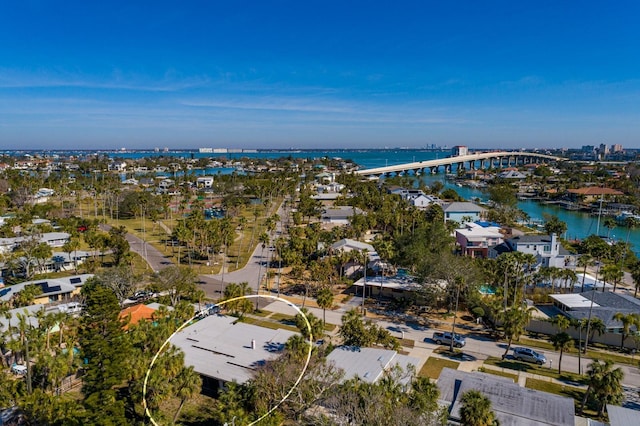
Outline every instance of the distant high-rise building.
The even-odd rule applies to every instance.
[[[611,152],[614,153],[618,153],[623,152],[623,146],[620,144],[613,144],[611,147]]]
[[[595,149],[595,146],[591,145],[584,145],[583,147],[582,145],[581,151],[591,153],[593,153]]]
[[[609,154],[609,147],[605,144],[600,144],[599,148],[599,152],[601,155],[605,155]]]

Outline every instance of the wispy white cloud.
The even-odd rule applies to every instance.
[[[176,92],[192,88],[205,87],[213,83],[208,76],[197,76],[181,77],[172,70],[168,70],[161,79],[152,79],[146,76],[124,75],[119,69],[114,69],[109,77],[101,78],[80,73],[61,71],[41,71],[27,72],[4,68],[0,68],[0,89],[20,89],[31,88],[35,89],[56,88],[77,88],[107,90],[122,90],[156,92]]]

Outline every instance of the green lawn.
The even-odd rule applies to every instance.
[[[243,317],[242,322],[259,326],[272,329],[283,329],[296,332],[300,332],[297,327],[286,325],[279,322],[275,322],[271,321],[248,317]]]
[[[428,377],[434,380],[438,378],[443,368],[447,367],[453,369],[457,369],[460,363],[453,361],[440,358],[429,357],[419,372],[419,376],[424,377]]]
[[[582,377],[577,374],[566,372],[561,373],[563,374],[558,374],[557,369],[551,369],[545,366],[537,366],[539,365],[513,360],[505,360],[495,357],[489,357],[485,362],[485,364],[492,365],[498,367],[540,375],[553,378],[575,382],[582,382]]]
[[[275,313],[269,317],[271,319],[276,321],[280,321],[284,320],[293,321],[294,317],[295,316],[279,313]]]
[[[576,413],[578,412],[581,405],[585,390],[571,386],[531,378],[527,378],[525,387],[532,389],[546,392],[570,398],[574,400]],[[591,418],[597,418],[597,412],[590,410],[585,407],[584,415]]]
[[[486,373],[494,375],[508,378],[514,381],[514,383],[518,381],[518,375],[511,373],[504,372],[500,370],[497,370],[489,368],[481,368],[480,372]]]

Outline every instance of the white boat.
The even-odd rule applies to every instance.
[[[622,211],[620,214],[615,217],[617,223],[621,225],[626,225],[628,220],[632,218],[639,223],[640,223],[640,215],[634,214],[633,212],[627,211]]]

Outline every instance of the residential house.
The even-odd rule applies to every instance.
[[[333,207],[324,209],[321,214],[321,220],[323,224],[345,225],[349,224],[352,216],[357,215],[363,215],[364,211],[356,207],[348,206],[337,206]]]
[[[605,325],[607,332],[621,334],[623,327],[621,322],[613,318],[617,313],[628,314],[636,314],[640,315],[640,300],[637,299],[630,295],[605,291],[605,292],[593,290],[584,293],[566,294],[553,294],[549,296],[553,301],[553,305],[560,310],[563,314],[571,319],[581,320],[589,317],[590,314],[592,318],[599,318]]]
[[[516,180],[522,180],[527,178],[528,176],[524,173],[521,172],[516,169],[514,170],[505,170],[498,174],[497,177],[501,179]]]
[[[378,348],[366,348],[347,346],[338,346],[327,357],[326,361],[328,365],[332,364],[345,372],[342,381],[346,381],[354,378],[358,378],[364,382],[369,383],[375,383],[383,377],[385,373],[399,367],[406,373],[412,365],[418,372],[425,361],[414,357],[400,354],[396,351]],[[409,384],[411,380],[411,375],[405,375],[401,381],[405,385]]]
[[[459,223],[466,222],[475,222],[481,220],[487,209],[470,202],[451,202],[443,205],[444,217],[445,222],[451,221],[455,221]]]
[[[196,184],[198,188],[209,188],[213,187],[214,177],[210,176],[204,176],[202,177],[198,177],[196,181]]]
[[[63,232],[47,232],[49,233],[36,234],[28,236],[11,237],[5,238],[0,238],[0,253],[7,253],[12,251],[18,247],[21,244],[32,239],[36,239],[40,242],[46,243],[52,247],[62,247],[65,243],[69,241],[70,234]]]
[[[122,161],[115,161],[108,164],[108,170],[121,173],[126,171],[127,166],[126,162]]]
[[[140,321],[145,320],[149,320],[153,319],[156,309],[143,304],[139,304],[137,305],[131,306],[122,310],[119,315],[119,319],[126,323],[123,327],[126,331],[132,326],[137,325]]]
[[[243,384],[251,378],[255,369],[266,361],[274,359],[281,354],[288,339],[297,333],[282,329],[272,329],[239,322],[237,318],[223,315],[210,315],[187,327],[172,338],[172,343],[185,353],[185,365],[194,367],[195,371],[203,377],[203,390],[216,391],[223,387],[226,382],[233,382]]]
[[[457,425],[461,424],[460,410],[462,406],[462,395],[471,390],[478,390],[491,401],[491,408],[500,424],[512,426],[574,426],[576,421],[575,412],[575,404],[573,399],[520,386],[511,379],[487,373],[459,371],[444,367],[437,382],[440,393],[439,403],[447,408],[450,425]]]
[[[377,297],[379,296],[391,299],[400,299],[413,297],[418,290],[425,288],[416,282],[413,277],[406,275],[399,275],[391,276],[375,275],[373,276],[364,276],[352,284],[356,295],[362,295],[364,290],[367,297]]]
[[[22,291],[27,287],[32,286],[39,286],[42,292],[34,300],[34,304],[47,304],[60,301],[70,300],[80,293],[81,288],[88,279],[94,276],[92,273],[52,279],[35,280],[21,283],[10,286],[0,288],[0,301],[9,301],[18,293]]]
[[[485,258],[489,257],[489,248],[503,242],[503,236],[499,225],[491,222],[466,222],[462,227],[455,230],[456,241],[462,254],[467,256]]]
[[[497,258],[501,253],[518,251],[527,254],[531,254],[535,256],[537,260],[537,264],[535,266],[564,268],[569,265],[572,258],[567,250],[563,248],[555,234],[549,235],[522,235],[507,239],[502,243],[492,247],[489,251],[489,258]]]
[[[368,268],[377,269],[380,265],[381,260],[379,255],[371,244],[365,243],[350,239],[342,239],[331,245],[329,249],[331,253],[342,252],[347,252],[356,251],[360,253],[366,251],[368,258]]]
[[[624,195],[624,193],[620,191],[616,190],[612,188],[606,188],[594,186],[589,187],[585,187],[574,189],[570,189],[566,192],[570,193],[571,201],[581,201],[587,203],[591,203],[597,201],[601,199],[608,198],[615,196]]]

